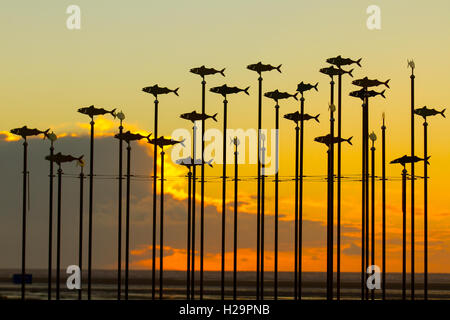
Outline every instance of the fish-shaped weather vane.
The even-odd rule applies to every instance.
[[[326,134],[328,135],[316,137],[314,140],[314,141],[325,144],[325,145],[329,146],[332,144],[344,142],[346,142],[352,145],[351,139],[354,137],[351,137],[347,139],[337,137],[333,137],[333,139],[331,139],[331,135],[330,134]]]
[[[259,74],[263,73],[261,72],[273,71],[271,70],[276,70],[280,73],[281,73],[281,69],[280,69],[282,65],[280,63],[280,65],[276,67],[269,64],[264,64],[261,62],[259,62],[255,64],[251,64],[247,66],[247,69],[257,72]]]
[[[235,94],[240,92],[244,92],[245,94],[249,95],[248,90],[250,87],[244,88],[246,89],[241,89],[235,86],[236,87],[230,87],[225,84],[224,85],[216,87],[210,88],[210,91],[214,93],[220,94],[225,97],[229,94]]]
[[[56,153],[58,154],[51,155],[47,155],[45,158],[45,160],[52,161],[58,164],[59,165],[61,165],[61,163],[76,161],[79,163],[83,163],[83,159],[84,155],[82,155],[79,157],[75,157],[71,155],[65,155],[60,152]]]
[[[280,92],[277,88],[277,90],[269,92],[266,92],[264,95],[265,97],[270,98],[278,102],[278,100],[291,98],[291,97],[295,99],[295,100],[299,100],[297,98],[298,91],[294,94],[290,94],[286,92]]]
[[[430,156],[429,156],[425,159],[415,156],[413,157],[405,155],[401,157],[391,161],[390,163],[393,164],[400,164],[404,167],[406,164],[410,163],[414,163],[426,160],[427,164],[429,164],[428,159],[429,161]]]
[[[424,107],[415,109],[414,112],[416,114],[423,117],[426,121],[426,117],[433,116],[440,114],[441,116],[445,118],[445,114],[443,113],[447,110],[445,109],[444,109],[441,111],[439,111],[433,108],[434,109],[427,108],[425,105]]]
[[[225,72],[225,68],[224,68],[221,70],[217,70],[214,68],[208,68],[203,65],[200,67],[190,69],[190,72],[201,76],[203,78],[207,75],[213,75],[219,73],[223,76],[225,77],[224,70]]]
[[[306,121],[312,119],[320,123],[319,119],[320,114],[315,115],[317,116],[312,116],[306,113],[302,115],[299,111],[295,111],[297,112],[286,114],[285,113],[284,118],[295,122],[296,124],[302,120]]]
[[[166,87],[159,87],[156,83],[156,85],[145,87],[142,90],[142,91],[153,95],[156,99],[158,95],[173,93],[177,96],[178,96],[178,92],[179,88],[173,89],[173,90]]]
[[[319,70],[320,72],[329,76],[332,78],[332,77],[345,74],[349,74],[352,78],[353,77],[352,73],[354,69],[352,69],[348,71],[330,66],[330,67],[323,68]]]
[[[187,158],[182,158],[175,160],[175,163],[181,165],[185,166],[188,168],[192,167],[193,166],[205,164],[211,167],[213,167],[212,165],[213,159],[211,159],[208,161],[202,161],[201,159],[197,159],[194,161],[195,160],[191,157],[185,157]]]
[[[95,117],[93,116],[101,115],[110,114],[115,118],[116,118],[116,114],[115,113],[116,109],[114,109],[109,111],[103,108],[97,108],[93,106],[95,105],[90,105],[92,106],[80,108],[77,110],[79,113],[87,115],[91,118]]]
[[[131,133],[130,131],[126,131],[128,132],[119,133],[114,136],[115,138],[120,139],[129,143],[132,141],[137,141],[145,138],[146,139],[149,141],[152,134],[151,132],[149,135],[145,136],[138,133]]]
[[[367,98],[374,97],[379,95],[383,97],[384,98],[386,98],[384,94],[385,93],[385,89],[381,92],[377,92],[373,90],[367,90],[366,88],[362,88],[362,89],[356,91],[350,92],[350,96],[358,98],[364,101],[366,97]]]
[[[30,136],[36,136],[42,134],[44,135],[44,140],[47,136],[48,138],[48,133],[50,129],[48,129],[44,131],[39,130],[35,128],[33,129],[26,127],[28,126],[22,126],[24,127],[12,129],[11,128],[10,133],[20,136],[24,139],[25,139]]]
[[[304,83],[303,81],[297,85],[297,87],[296,91],[300,92],[301,95],[303,95],[303,93],[312,89],[316,89],[314,90],[318,91],[318,82],[314,85],[313,85],[309,83]]]
[[[376,79],[368,79],[368,77],[364,77],[364,78],[352,81],[352,84],[365,88],[377,86],[382,85],[387,86],[385,87],[390,88],[388,82],[389,84],[390,79],[387,80],[383,82]]]
[[[407,68],[411,68],[412,69],[412,73],[414,74],[415,64],[414,60],[412,58],[411,60],[407,59]]]
[[[343,66],[348,65],[355,64],[361,67],[360,61],[361,63],[362,58],[360,58],[357,60],[353,60],[349,58],[342,58],[340,54],[339,56],[330,58],[327,59],[326,62],[334,65],[340,68]]]
[[[200,121],[201,120],[205,120],[210,118],[216,122],[217,122],[216,115],[217,117],[217,113],[216,113],[213,115],[208,115],[205,113],[197,113],[195,110],[189,113],[184,113],[180,115],[180,118],[187,120],[189,120],[192,122]]]
[[[184,139],[180,141],[172,139],[166,138],[164,136],[160,136],[160,137],[148,140],[149,143],[152,144],[159,146],[161,148],[163,148],[165,146],[170,146],[178,144],[180,144],[184,147],[185,147],[184,142],[185,141]]]

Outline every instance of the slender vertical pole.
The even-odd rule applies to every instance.
[[[299,194],[298,199],[299,197],[298,218],[298,253],[298,299],[301,300],[302,298],[302,254],[303,216],[303,161],[304,139],[304,102],[305,100],[303,96],[300,99],[300,111],[301,117],[300,124],[301,122],[300,131],[300,147],[299,172],[299,184],[298,189]],[[298,134],[298,128],[297,130],[296,134]]]
[[[79,177],[80,181],[79,192],[79,242],[78,263],[80,270],[81,276],[83,268],[82,266],[83,256],[82,257],[83,250],[83,208],[84,186],[84,177],[83,168],[81,165],[81,169]],[[82,300],[82,289],[81,287],[78,291],[78,300]]]
[[[261,150],[262,154],[261,158],[262,160],[262,164],[261,169],[262,167],[261,180],[261,205],[260,209],[261,219],[261,236],[260,253],[261,257],[260,266],[260,299],[264,301],[264,256],[265,252],[264,247],[265,241],[264,243],[265,221],[265,154],[266,150],[264,142],[265,138],[264,136],[262,143],[262,148]]]
[[[130,222],[129,224],[130,216],[130,179],[131,157],[131,147],[128,141],[127,152],[127,162],[126,185],[126,219],[125,224],[126,222],[125,231],[125,300],[128,300],[129,274],[129,236]]]
[[[365,233],[366,237],[366,242],[365,240],[366,247],[365,251],[366,255],[366,270],[369,265],[369,252],[370,254],[369,245],[369,228],[370,224],[369,213],[369,137],[368,139],[369,131],[369,98],[366,98],[366,104],[364,120],[365,122],[365,131],[364,135],[365,145],[365,201],[365,219],[366,223],[365,225],[366,229]],[[369,290],[366,284],[366,299],[369,300]],[[366,282],[367,284],[368,275],[366,271]]]
[[[403,216],[402,227],[402,300],[406,300],[406,177],[407,173],[406,169],[403,169],[402,174],[402,212]]]
[[[191,256],[191,182],[192,174],[191,169],[189,166],[188,179],[188,203],[187,230],[187,258],[186,291],[186,299],[190,299],[191,295],[190,288],[190,272],[191,272],[190,268],[191,260],[190,262]]]
[[[24,146],[23,169],[23,202],[22,207],[23,205],[22,218],[22,255],[21,278],[21,299],[25,301],[25,282],[26,268],[25,270],[26,262],[26,219],[27,197],[26,199],[27,191],[27,151],[28,143],[25,137],[23,145]]]
[[[386,298],[386,144],[386,129],[384,115],[383,117],[383,124],[381,128],[382,130],[382,299],[385,300]]]
[[[329,159],[328,164],[328,204],[327,227],[327,300],[332,300],[333,298],[333,230],[334,215],[333,198],[334,171],[333,167],[334,163],[334,121],[333,108],[334,107],[330,107],[330,143],[328,151],[328,155]],[[331,98],[330,102],[331,106],[335,105],[334,104],[334,82],[332,78],[330,83],[331,91]]]
[[[275,127],[276,131],[275,152],[275,201],[275,207],[274,240],[274,300],[277,300],[278,296],[278,225],[279,215],[278,210],[279,188],[279,161],[278,157],[279,151],[279,106],[277,101],[275,108]]]
[[[233,268],[233,299],[236,300],[237,296],[237,239],[238,217],[238,155],[237,146],[236,144],[234,153],[235,159],[235,165],[234,194],[234,245]]]
[[[371,149],[371,204],[371,219],[372,223],[371,228],[371,264],[375,266],[375,150],[374,141],[373,141]],[[371,291],[371,299],[374,300],[375,298],[375,291],[373,288]]]
[[[365,149],[366,151],[365,144],[366,142],[364,138],[365,134],[365,116],[366,100],[363,101],[362,108],[362,172],[361,176],[362,188],[362,202],[361,200],[362,208],[362,215],[361,219],[362,223],[361,230],[361,300],[364,300],[364,294],[366,285],[365,282],[366,271],[365,266],[365,222],[366,224],[365,217],[365,158]]]
[[[294,249],[294,260],[295,258],[294,265],[294,300],[297,300],[299,297],[298,291],[299,287],[298,274],[299,276],[299,269],[298,265],[299,261],[299,243],[298,238],[299,224],[299,128],[298,121],[295,130],[295,162],[295,208],[294,212],[295,218],[295,228],[294,226],[295,231],[294,242],[295,240]]]
[[[260,256],[261,236],[261,181],[261,137],[262,115],[262,83],[263,79],[260,73],[258,79],[258,135],[258,153],[257,157],[258,161],[257,177],[258,182],[257,189],[257,253],[256,276],[256,299],[259,300],[260,298],[260,264],[261,260]]]
[[[59,166],[59,168],[57,172],[58,173],[57,200],[57,236],[56,263],[56,300],[60,300],[60,266],[61,244],[61,205],[62,173],[61,166]]]
[[[414,161],[411,164],[411,299],[414,300],[415,296],[415,188],[414,190],[415,182],[415,170]],[[411,81],[411,135],[411,155],[414,159],[415,154],[414,145],[414,138],[415,140],[414,131],[414,81],[415,77],[413,73],[410,75]]]
[[[193,138],[192,151],[193,165],[192,186],[192,190],[191,203],[192,207],[191,211],[192,215],[192,223],[191,227],[192,229],[192,264],[191,262],[192,268],[191,282],[192,294],[192,299],[196,298],[195,297],[195,260],[196,252],[195,248],[196,240],[196,135],[197,127],[194,122],[193,129]]]
[[[428,138],[427,131],[428,124],[426,119],[423,124],[424,128],[424,300],[428,300],[428,171],[427,167],[428,167],[427,159],[428,155],[427,142]]]
[[[205,176],[204,155],[204,151],[205,145],[204,141],[205,131],[205,119],[202,119],[201,142],[201,197],[200,220],[200,300],[204,299],[203,298],[203,285],[204,273],[203,275],[204,267],[204,201],[205,191],[204,184]],[[206,114],[205,101],[205,92],[206,82],[204,78],[202,80],[202,114]]]
[[[53,141],[51,141],[50,154],[50,164],[49,187],[49,229],[48,262],[48,300],[51,300],[52,282],[52,253],[53,225],[53,160],[54,150]]]
[[[165,153],[163,149],[163,147],[161,147],[162,151],[161,152],[161,180],[160,189],[161,187],[160,194],[160,249],[160,265],[159,288],[159,297],[161,301],[163,298],[163,265],[164,255],[163,257],[164,249],[163,233],[164,229],[164,157]]]
[[[94,127],[95,123],[92,117],[90,124],[90,130],[91,128],[90,136],[90,161],[89,168],[90,166],[89,181],[89,206],[88,227],[88,300],[91,300],[91,292],[92,270],[92,235],[93,205],[93,185],[94,163]]]
[[[337,241],[336,256],[337,262],[336,266],[337,270],[336,279],[336,299],[340,301],[341,277],[341,213],[341,142],[341,138],[342,124],[341,120],[342,114],[342,74],[338,74],[338,88],[337,125],[338,144],[337,147],[337,231]]]
[[[122,284],[121,278],[122,254],[122,180],[123,172],[122,174],[123,160],[123,143],[122,136],[123,130],[122,121],[121,119],[119,129],[119,170],[118,203],[118,259],[117,270],[118,268],[117,275],[118,279],[117,280],[117,299],[120,300],[121,298],[121,286]]]
[[[156,274],[156,231],[157,209],[156,207],[157,203],[157,161],[158,155],[157,150],[157,146],[155,143],[154,147],[153,162],[153,206],[152,243],[152,300],[156,299],[155,298]],[[154,102],[155,115],[154,116],[154,136],[158,139],[158,102],[157,97]]]
[[[222,245],[221,268],[221,299],[224,300],[225,296],[225,246],[226,208],[226,202],[225,204],[226,198],[226,149],[227,141],[226,143],[227,133],[227,104],[228,102],[225,96],[223,103],[224,103],[224,112],[223,147],[223,164],[222,197]]]

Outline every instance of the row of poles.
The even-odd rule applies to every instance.
[[[164,147],[184,142],[158,136],[158,121],[159,95],[171,93],[177,94],[178,88],[173,90],[155,85],[141,89],[154,96],[154,138],[124,131],[123,122],[126,115],[91,106],[77,111],[90,117],[90,153],[89,178],[87,296],[91,300],[94,154],[94,116],[109,114],[120,119],[119,133],[114,136],[119,140],[118,227],[117,299],[122,299],[122,255],[123,141],[127,143],[125,241],[125,263],[124,298],[128,300],[129,264],[131,142],[145,138],[154,146],[153,169],[152,262],[152,299],[156,299],[156,257],[158,154],[157,147],[161,148],[159,255],[159,298],[163,299],[164,213]],[[327,287],[327,300],[333,300],[334,210],[335,152],[333,144],[337,143],[337,197],[336,299],[341,299],[341,192],[342,142],[346,141],[351,145],[351,139],[342,139],[342,76],[346,74],[352,75],[353,70],[347,71],[341,67],[356,64],[360,66],[360,61],[337,56],[326,60],[331,66],[319,70],[330,77],[329,133],[314,140],[327,145]],[[195,111],[179,116],[193,123],[192,157],[181,159],[178,163],[188,168],[187,258],[186,287],[186,299],[196,299],[195,277],[196,233],[196,199],[197,165],[201,167],[200,190],[200,237],[199,298],[204,299],[204,228],[205,164],[204,149],[205,120],[216,117],[207,115],[205,97],[207,75],[221,74],[225,77],[224,71],[203,66],[189,71],[202,77],[201,92],[202,101],[201,114]],[[375,132],[369,134],[369,98],[385,94],[368,89],[381,85],[388,87],[389,80],[383,82],[365,77],[351,82],[362,89],[349,93],[362,100],[362,167],[361,180],[362,184],[361,249],[361,299],[369,299],[369,290],[366,284],[369,264],[375,265]],[[409,60],[408,65],[411,69],[411,155],[391,161],[403,165],[402,178],[403,237],[402,298],[406,299],[406,164],[411,164],[411,296],[414,300],[414,179],[414,163],[424,160],[424,229],[424,261],[425,265],[424,296],[426,300],[428,291],[428,274],[427,158],[427,117],[445,112],[425,107],[414,110],[414,62]],[[57,242],[56,299],[60,298],[61,188],[62,169],[60,163],[78,161],[81,167],[80,177],[79,266],[82,267],[83,205],[83,156],[77,158],[70,155],[54,154],[55,134],[25,127],[10,130],[24,139],[22,253],[21,298],[25,299],[26,253],[27,137],[42,134],[51,141],[50,155],[45,158],[50,161],[49,236],[48,275],[48,299],[52,299],[53,179],[53,164],[58,163]],[[294,299],[302,299],[303,178],[304,122],[313,118],[319,123],[318,117],[305,113],[305,92],[313,89],[318,90],[317,85],[301,82],[296,89],[300,96],[300,112],[288,113],[283,117],[295,123],[295,146],[294,271]],[[265,136],[262,132],[262,73],[274,70],[281,72],[281,65],[277,67],[259,62],[246,67],[258,73],[258,156],[257,184],[256,299],[264,300],[265,208]],[[225,300],[225,261],[227,153],[227,129],[228,95],[243,92],[248,94],[248,88],[243,89],[223,85],[209,90],[223,97],[223,130],[224,134],[223,151],[221,232],[221,298]],[[279,101],[291,97],[297,100],[297,95],[276,90],[263,94],[275,101],[276,156],[274,224],[274,299],[278,299],[278,229],[279,209],[278,205],[279,189],[278,157]],[[386,127],[383,113],[382,137],[382,299],[386,298],[386,145]],[[233,298],[237,298],[237,288],[238,164],[238,149],[239,141],[236,137],[231,140],[234,146],[234,174],[233,277]],[[424,117],[424,159],[416,157],[414,153],[414,114]],[[197,159],[197,121],[201,121],[201,158]],[[336,75],[338,79],[337,102],[337,136],[335,136],[335,80]],[[369,139],[373,142],[370,151],[372,167],[369,171]],[[372,289],[370,298],[376,297]],[[373,192],[369,200],[369,188]],[[78,298],[82,298],[80,289]]]

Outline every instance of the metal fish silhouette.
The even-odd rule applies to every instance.
[[[211,116],[212,115],[208,115],[205,113],[198,113],[195,111],[193,111],[193,112],[181,114],[180,117],[180,118],[192,121],[193,122],[201,120],[205,120],[210,118],[217,122],[216,115],[217,117],[217,113]]]
[[[302,82],[298,84],[297,89],[296,91],[301,92],[299,93],[303,94],[303,92],[310,90],[314,88],[317,92],[318,90],[318,82],[314,85],[308,83],[304,83],[302,80]]]
[[[328,146],[330,146],[332,142],[333,144],[343,142],[347,142],[351,145],[352,145],[351,140],[354,137],[351,137],[347,139],[335,137],[334,136],[332,140],[330,134],[325,135],[327,136],[323,136],[317,137],[314,139],[314,141],[325,144]]]
[[[225,97],[225,96],[229,94],[233,94],[241,92],[243,92],[249,95],[248,90],[250,87],[244,88],[246,89],[241,89],[237,87],[228,87],[225,83],[224,85],[216,87],[211,88],[210,91],[214,93],[220,94]]]
[[[359,98],[362,100],[363,100],[368,97],[374,97],[378,95],[383,96],[381,97],[386,98],[384,94],[385,93],[385,89],[381,92],[377,92],[373,90],[367,90],[364,88],[359,90],[351,92],[349,95],[353,97]]]
[[[251,64],[247,66],[247,69],[254,71],[260,74],[263,72],[274,70],[276,70],[281,73],[281,69],[280,69],[282,65],[280,63],[280,65],[276,67],[269,64],[263,64],[260,62],[259,62],[255,64]]]
[[[141,90],[143,91],[150,94],[154,95],[156,97],[159,95],[163,94],[174,93],[177,97],[179,88],[177,88],[173,90],[166,87],[160,87],[156,84],[157,85],[146,87],[145,87]]]
[[[417,157],[417,156],[412,157],[410,156],[405,155],[401,157],[391,161],[390,163],[392,164],[396,164],[398,163],[404,166],[408,163],[413,163],[421,161],[424,161],[425,159]],[[428,160],[430,157],[429,155],[426,159],[427,164],[429,164]]]
[[[445,119],[445,115],[444,113],[446,109],[444,109],[441,111],[439,111],[435,109],[430,109],[425,106],[424,107],[415,109],[414,112],[416,114],[423,117],[425,119],[429,116],[433,116],[439,114],[441,114]]]
[[[297,92],[294,94],[293,95],[286,92],[281,92],[277,90],[271,92],[267,92],[263,95],[276,101],[283,99],[286,99],[291,97],[295,99],[295,100],[299,100],[297,98]]]
[[[130,131],[126,131],[128,132],[119,133],[114,136],[115,138],[124,140],[125,141],[129,143],[131,141],[141,140],[141,139],[145,138],[148,140],[150,139],[151,133],[149,135],[145,136],[142,135],[138,133],[131,133]]]
[[[175,140],[166,138],[163,136],[158,137],[160,138],[153,139],[149,139],[148,142],[155,145],[160,146],[158,147],[162,148],[165,146],[169,146],[174,145],[180,143],[183,147],[185,146],[183,142],[184,142],[184,139],[180,141]]]
[[[342,58],[340,54],[339,56],[327,59],[326,62],[337,66],[340,67],[346,65],[357,64],[360,68],[361,66],[360,61],[361,63],[362,58],[361,58],[357,60],[353,60],[349,58]]]
[[[84,155],[79,156],[81,157],[75,157],[71,155],[65,155],[60,152],[57,152],[59,153],[52,155],[54,156],[49,155],[45,157],[46,160],[55,162],[56,163],[59,165],[62,163],[67,162],[77,161],[80,163],[81,163],[84,156]]]
[[[415,64],[414,60],[408,60],[407,58],[407,68],[410,67],[413,71],[415,68]]]
[[[194,161],[195,160],[191,157],[187,157],[185,158],[177,159],[175,162],[176,164],[183,165],[189,168],[195,165],[200,165],[202,164],[202,160],[201,159],[197,159]],[[213,167],[212,165],[213,159],[208,160],[210,161],[204,161],[203,164],[207,164],[208,165],[211,167]]]
[[[382,85],[384,85],[388,88],[390,88],[388,84],[390,80],[389,78],[387,81],[383,82],[376,79],[368,79],[368,77],[363,77],[365,78],[354,80],[352,83],[352,84],[365,88]]]
[[[344,71],[346,70],[336,68],[332,66],[329,67],[320,69],[319,71],[322,73],[327,75],[331,77],[348,73],[352,78],[354,76],[352,75],[353,69],[352,69],[349,71]]]
[[[224,70],[225,72],[225,68],[224,68],[221,70],[217,70],[213,68],[208,68],[203,65],[203,66],[195,68],[190,69],[190,72],[201,76],[203,77],[207,75],[212,75],[218,73],[225,77]]]
[[[26,137],[31,136],[36,136],[40,134],[44,134],[44,139],[46,138],[50,129],[48,129],[44,131],[39,130],[35,128],[33,129],[28,128],[27,126],[22,126],[24,127],[12,129],[11,128],[10,133],[21,136],[22,138],[26,139]]]
[[[78,111],[80,113],[87,115],[92,118],[95,116],[99,115],[110,114],[115,118],[116,118],[116,114],[115,113],[116,109],[109,111],[103,108],[95,108],[92,104],[91,106],[82,108],[79,108]]]
[[[319,114],[315,116],[312,116],[306,113],[303,114],[303,118],[299,111],[297,111],[295,112],[284,115],[284,118],[295,122],[296,123],[297,123],[303,119],[305,121],[312,119],[316,120],[314,121],[320,122],[318,118],[321,115]]]

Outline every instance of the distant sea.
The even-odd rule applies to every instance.
[[[92,285],[91,289],[92,299],[111,300],[117,299],[117,272],[112,270],[92,270]],[[320,272],[304,272],[302,278],[302,299],[325,299],[326,293],[326,273]],[[164,271],[163,299],[186,299],[186,272],[180,271]],[[151,299],[151,271],[134,271],[129,272],[129,299]],[[33,275],[33,284],[26,284],[26,299],[47,300],[47,270],[26,270]],[[429,299],[450,299],[450,274],[429,274]],[[20,284],[14,284],[12,278],[13,274],[21,272],[18,270],[0,270],[0,299],[20,299]],[[360,299],[360,273],[341,273],[341,299]],[[256,274],[252,272],[238,272],[237,279],[237,285],[238,299],[255,299],[255,284]],[[220,272],[209,271],[204,273],[204,299],[220,299]],[[278,299],[293,299],[293,272],[279,272],[278,279]],[[388,273],[386,282],[387,290],[387,299],[401,299],[401,273]],[[61,299],[77,299],[79,293],[75,290],[68,290],[66,286],[67,275],[63,269],[61,273],[60,294]],[[273,272],[268,271],[264,276],[264,299],[273,299]],[[415,295],[416,299],[421,299],[423,295],[423,274],[416,274]],[[226,293],[227,299],[232,299],[232,272],[226,272]],[[83,299],[87,299],[87,275],[83,272],[82,283],[82,291]],[[195,298],[198,298],[199,282],[199,275],[197,272],[195,276],[196,286]],[[407,278],[407,297],[410,297],[410,274]],[[375,299],[381,299],[381,290],[375,290]],[[156,279],[156,293],[159,298],[159,279]],[[52,284],[54,300],[55,294],[55,279]]]

